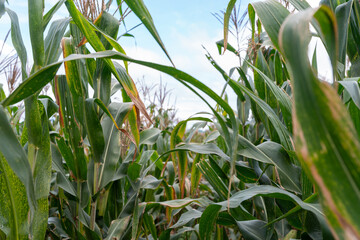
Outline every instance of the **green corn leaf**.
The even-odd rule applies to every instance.
[[[284,90],[277,86],[274,81],[273,81],[261,71],[250,63],[251,62],[247,62],[247,63],[256,73],[260,75],[263,80],[266,84],[268,88],[272,93],[279,103],[285,121],[288,129],[292,129],[292,105],[290,97],[286,94]]]
[[[286,127],[285,126],[280,120],[271,107],[264,101],[253,93],[253,92],[243,85],[231,79],[229,83],[233,88],[237,88],[239,89],[249,96],[266,115],[269,120],[273,125],[274,126],[276,131],[279,136],[281,144],[286,148],[284,149],[290,150],[293,148],[290,139],[290,134]]]
[[[159,204],[163,206],[172,208],[177,209],[183,208],[189,205],[190,204],[195,204],[204,207],[208,206],[212,202],[208,199],[204,197],[202,198],[192,199],[188,198],[178,199],[160,202],[152,203],[148,203],[149,205],[152,204]]]
[[[48,24],[51,20],[52,18],[55,14],[60,8],[66,0],[59,0],[43,17],[43,30],[45,30]]]
[[[7,118],[4,108],[0,106],[0,132],[2,137],[0,139],[0,151],[7,161],[9,165],[14,172],[24,185],[26,189],[29,205],[32,210],[34,210],[36,205],[35,191],[32,173],[30,165],[25,153],[16,136]]]
[[[76,191],[74,187],[66,175],[62,162],[62,156],[58,148],[55,144],[51,144],[52,160],[52,169],[56,171],[57,173],[56,179],[57,183],[57,185],[65,190],[65,191],[74,196],[77,197],[77,195]]]
[[[201,173],[199,169],[198,169],[196,164],[199,162],[202,156],[201,154],[196,154],[195,158],[193,160],[191,170],[191,196],[194,197],[198,188],[199,184],[201,180]]]
[[[151,175],[149,175],[142,179],[141,183],[140,188],[147,189],[157,189],[163,180],[158,180],[158,179]],[[155,151],[147,151],[151,154],[148,155],[150,155]]]
[[[189,222],[196,219],[200,218],[203,213],[204,212],[199,211],[195,209],[192,209],[182,214],[181,215],[179,219],[176,223],[177,224],[172,225],[171,228],[178,228],[183,226]]]
[[[196,117],[198,118],[190,118],[186,120],[180,121],[174,128],[171,133],[170,140],[170,148],[171,150],[176,148],[176,144],[180,143],[179,142],[178,137],[179,139],[179,133],[184,126],[186,127],[186,123],[189,121],[197,120],[208,121],[210,122],[212,120],[200,117]],[[187,165],[183,162],[181,163],[178,161],[186,159],[184,158],[181,159],[176,152],[173,152],[172,155],[172,160],[174,164],[175,170],[175,172],[178,168],[179,173],[183,174],[178,177],[182,180],[186,179],[185,178],[186,170],[183,168]]]
[[[145,144],[149,144],[150,145],[155,144],[161,132],[162,131],[156,128],[148,128],[150,129],[143,130],[140,134],[140,141],[139,145]]]
[[[0,19],[5,13],[5,0],[0,0]]]
[[[160,46],[172,64],[174,65],[165,47],[156,29],[152,18],[148,10],[143,1],[144,0],[125,0],[126,3],[129,7],[136,15],[141,21],[151,34]]]
[[[283,65],[280,56],[280,54],[277,50],[275,53],[274,59],[274,63],[275,79],[276,83],[278,86],[282,86],[283,82],[287,80],[286,79],[284,75],[284,70],[286,70],[287,69],[283,69]]]
[[[317,216],[319,220],[324,219],[324,215],[317,205],[305,202],[295,195],[285,190],[272,186],[260,185],[243,190],[236,193],[227,200],[215,204],[220,204],[223,208],[231,207],[229,208],[235,208],[239,206],[243,202],[256,196],[260,196],[276,198],[284,200],[293,202],[299,205],[303,209],[309,211],[313,213]]]
[[[34,213],[31,224],[31,234],[34,239],[40,239],[44,237],[46,233],[49,211],[48,196],[50,189],[52,162],[50,146],[49,126],[48,124],[49,120],[44,107],[41,102],[32,96],[25,101],[25,106],[26,124],[28,132],[28,156],[34,158],[32,163],[30,158],[30,164],[32,164],[34,170],[33,173],[36,198],[37,204],[37,208]],[[37,119],[38,116],[41,119]]]
[[[140,210],[145,210],[145,206],[141,206],[139,203],[138,194],[138,192],[135,194],[136,196],[135,202],[133,207],[134,211],[133,210],[132,226],[132,230],[131,228],[132,235],[131,240],[134,240],[138,238],[138,231],[139,227],[140,215],[144,212]]]
[[[220,210],[221,210],[221,206],[217,205],[209,205],[202,214],[201,219],[200,217],[199,229],[200,239],[203,240],[213,239],[213,230],[216,224],[216,219]]]
[[[226,185],[223,180],[219,177],[214,169],[207,161],[203,160],[196,165],[207,180],[217,193],[219,196],[221,200],[225,200],[228,196],[228,189]]]
[[[344,65],[344,67],[340,72],[340,78],[344,78],[345,74],[346,54],[347,53],[348,31],[350,18],[353,1],[351,0],[336,7],[335,13],[338,25],[339,26],[338,30],[339,42],[339,46],[338,61]]]
[[[295,8],[296,9],[299,11],[304,10],[311,7],[309,3],[305,0],[289,0],[289,1]]]
[[[217,41],[216,44],[218,49],[218,53],[221,54],[222,54],[222,50],[224,47],[224,43],[225,41],[223,40],[219,40],[221,41]],[[225,50],[228,50],[238,56],[239,54],[239,53],[231,44],[227,43],[227,49]]]
[[[21,62],[22,76],[23,80],[27,78],[27,52],[24,44],[23,41],[20,29],[18,17],[16,13],[9,9],[6,9],[11,21],[11,31],[12,41],[14,48],[15,48]]]
[[[318,69],[317,56],[317,44],[314,49],[314,52],[312,58],[312,66],[315,72],[316,75],[318,73]]]
[[[48,65],[35,73],[29,76],[29,78],[25,79],[2,103],[3,106],[8,106],[16,103],[26,98],[40,90],[54,78],[61,64],[61,63],[56,62],[58,63]]]
[[[41,95],[43,96],[39,96],[39,100],[42,104],[44,107],[48,117],[50,118],[57,112],[59,108],[58,105],[48,96]]]
[[[268,35],[277,50],[281,51],[279,45],[278,35],[281,25],[289,14],[289,11],[280,3],[274,0],[268,0],[264,1],[260,1],[249,4],[249,11],[255,11],[258,16]]]
[[[105,139],[105,146],[102,158],[103,163],[100,169],[99,174],[99,190],[103,188],[112,181],[114,175],[116,171],[116,168],[121,152],[120,132],[115,125],[114,122],[120,127],[133,107],[133,104],[129,103],[113,103],[109,105],[109,110],[112,114],[114,119],[113,121],[108,115],[104,117],[101,123]]]
[[[268,103],[270,107],[275,108],[277,107],[277,102],[269,88],[265,82],[265,81],[262,76],[265,76],[269,79],[273,79],[273,77],[269,66],[267,61],[264,56],[261,49],[260,48],[257,52],[257,58],[256,56],[255,66],[259,71],[254,71],[254,82],[255,88],[258,93],[259,97]],[[260,71],[262,74],[259,74]]]
[[[98,59],[96,62],[96,68],[93,80],[94,93],[94,97],[101,99],[107,106],[110,102],[111,86],[111,72],[106,65],[102,59]],[[102,14],[96,19],[95,25],[100,29],[106,34],[116,40],[118,34],[119,26],[119,22],[115,17],[110,14],[106,12],[102,12]],[[114,47],[106,40],[106,38],[99,33],[100,40],[106,50],[110,50]]]
[[[153,238],[153,239],[157,239],[157,233],[156,228],[153,217],[147,213],[144,213],[143,216],[144,223],[147,229],[151,234]]]
[[[29,25],[30,37],[32,47],[32,51],[34,60],[34,67],[35,65],[37,69],[44,66],[44,59],[45,61],[44,54],[44,49],[43,26],[43,17],[44,1],[42,0],[28,0]]]
[[[324,210],[331,227],[339,239],[353,239],[360,238],[360,226],[358,222],[360,210],[354,203],[360,201],[360,178],[358,173],[360,169],[359,159],[360,155],[360,144],[355,130],[346,109],[336,95],[336,91],[327,84],[319,81],[314,74],[309,64],[306,52],[310,39],[309,24],[312,19],[316,20],[327,46],[333,46],[331,51],[336,53],[336,22],[334,14],[325,5],[319,8],[307,10],[289,17],[284,24],[280,32],[281,45],[289,67],[294,90],[295,106],[295,145],[299,157],[303,162],[310,176],[318,185]],[[334,70],[336,61],[332,61]],[[346,198],[342,197],[346,193]]]
[[[176,147],[175,150],[185,150],[190,151],[201,154],[214,154],[219,156],[227,160],[230,160],[229,156],[228,156],[216,145],[212,143],[203,144],[191,143],[185,143],[187,144],[182,144]]]
[[[69,61],[64,63],[66,78],[68,85],[72,98],[72,106],[74,110],[75,115],[78,121],[82,124],[85,122],[84,115],[85,104],[84,89],[83,85],[81,81],[79,81],[81,73],[79,70],[79,61]],[[61,43],[62,48],[63,52],[63,57],[65,58],[72,54],[76,53],[76,48],[74,40],[71,38],[62,38]]]
[[[250,220],[246,221],[237,221],[237,225],[243,237],[248,240],[260,240],[267,239],[267,231],[266,222],[259,220]]]
[[[9,165],[2,154],[0,152],[0,230],[4,232],[7,236],[7,239],[28,239],[29,229],[27,219],[28,221],[28,214],[29,210],[25,187],[18,177],[16,176],[14,172]]]
[[[226,11],[224,15],[224,41],[223,45],[224,49],[224,53],[227,49],[228,39],[229,25],[230,17],[233,10],[236,2],[238,1],[236,0],[230,0],[227,7]]]
[[[356,78],[346,78],[348,79],[343,79],[343,81],[338,81],[339,84],[344,87],[344,88],[350,96],[352,99],[355,105],[360,109],[360,90],[358,80],[360,79]]]
[[[47,35],[45,39],[45,64],[47,65],[55,62],[59,59],[61,52],[60,44],[66,30],[69,24],[70,20],[70,18],[67,18],[58,20],[52,22]]]
[[[85,104],[86,125],[88,136],[95,162],[99,162],[101,161],[101,157],[104,151],[105,143],[104,137],[102,129],[98,115],[95,108],[95,104],[94,99],[86,99]]]
[[[55,78],[55,82],[56,94],[58,97],[60,108],[60,124],[64,132],[65,138],[69,140],[69,146],[60,138],[61,142],[57,140],[58,147],[59,147],[68,166],[73,173],[77,179],[86,179],[87,173],[87,168],[83,168],[86,164],[86,159],[82,145],[82,137],[80,131],[80,124],[76,120],[74,112],[74,108],[72,102],[71,94],[68,86],[66,77],[63,74]],[[65,121],[65,119],[69,119],[69,121]]]

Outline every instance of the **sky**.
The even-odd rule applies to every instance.
[[[228,71],[233,67],[238,66],[239,59],[233,54],[228,52],[223,55],[219,54],[215,43],[223,38],[223,25],[212,15],[226,9],[229,0],[143,0],[154,20],[155,25],[166,48],[176,67],[198,79],[219,94],[223,90],[224,81],[221,75],[214,69],[205,56],[204,46],[224,70]],[[143,78],[147,85],[158,84],[161,80],[171,92],[170,105],[176,105],[178,119],[185,119],[198,112],[210,111],[206,104],[192,92],[173,78],[157,71],[134,64],[130,64],[129,73],[135,82]],[[170,65],[169,61],[158,45],[148,32],[144,26],[140,26],[131,32],[136,38],[120,38],[119,42],[130,57],[137,59]],[[27,0],[18,0],[10,1],[7,7],[13,10],[18,14],[23,37],[28,53],[28,59],[32,58],[31,48],[28,30]],[[0,47],[10,27],[10,20],[5,14],[0,20]],[[127,30],[140,23],[134,14],[131,14],[125,19]],[[61,8],[53,19],[62,18],[68,16],[66,8]],[[236,108],[236,99],[234,93],[228,92],[230,105]],[[238,1],[241,12],[246,10],[249,0]],[[45,0],[47,9],[54,4],[56,0]],[[6,51],[11,51],[11,41],[7,40]],[[236,45],[235,38],[230,35],[229,43]],[[124,26],[121,26],[120,33],[125,31]],[[245,37],[249,32],[248,28],[245,32]],[[215,102],[210,101],[213,107]]]

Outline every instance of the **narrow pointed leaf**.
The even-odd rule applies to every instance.
[[[76,197],[77,195],[76,191],[74,187],[66,175],[62,162],[62,157],[60,152],[58,148],[55,144],[51,144],[52,160],[52,169],[56,171],[57,173],[57,182],[58,186],[62,188],[67,192]]]
[[[219,156],[225,159],[229,160],[230,158],[216,145],[212,143],[203,144],[189,143],[185,143],[187,144],[182,144],[176,147],[175,149],[178,150],[183,150],[192,151],[196,153],[205,154],[214,154]]]
[[[280,3],[274,0],[267,0],[263,1],[260,1],[249,4],[249,8],[253,8],[258,16],[268,35],[275,47],[280,51],[278,36],[279,30],[286,17],[289,15],[289,11]]]
[[[52,18],[60,8],[66,0],[59,0],[43,17],[43,29],[45,30],[48,24],[51,20]]]
[[[44,59],[45,61],[44,54],[44,49],[43,26],[43,17],[44,1],[42,0],[28,0],[29,25],[30,37],[32,47],[32,51],[34,60],[34,65],[38,67],[39,68],[43,66],[44,66]]]
[[[33,209],[36,207],[35,192],[33,181],[32,172],[30,167],[29,162],[24,151],[10,125],[3,107],[0,107],[0,132],[2,137],[0,139],[0,151],[3,155],[12,169],[19,178],[24,185],[26,189],[29,203],[29,206]]]
[[[152,18],[148,10],[143,1],[144,0],[125,0],[126,3],[129,7],[137,16],[148,30],[167,56],[171,63],[172,63],[172,61],[156,29]]]
[[[146,144],[151,144],[149,145],[156,143],[156,141],[158,138],[161,132],[162,131],[156,128],[151,128],[149,129],[143,130],[140,134],[140,141],[139,145]]]
[[[46,38],[45,39],[45,64],[47,65],[55,62],[58,61],[61,51],[60,44],[66,30],[70,21],[70,18],[67,18],[63,19],[57,20],[53,22],[52,23],[50,27]]]
[[[353,5],[353,1],[351,0],[336,7],[335,13],[337,21],[339,28],[338,27],[339,33],[338,31],[339,41],[339,46],[338,51],[339,49],[338,58],[339,62],[343,64],[345,66],[346,63],[345,61],[346,59],[347,48],[348,36],[348,31],[351,12],[352,7]],[[345,77],[345,67],[341,71],[341,78]]]
[[[334,14],[325,5],[319,8],[307,10],[289,17],[284,24],[280,32],[281,45],[289,67],[294,91],[296,115],[294,119],[295,143],[298,156],[303,162],[306,167],[308,174],[318,185],[324,210],[331,227],[339,239],[352,239],[360,238],[360,225],[357,221],[360,217],[360,208],[352,203],[360,201],[360,177],[358,173],[360,169],[360,145],[355,128],[346,109],[337,95],[336,91],[327,84],[319,81],[314,74],[310,66],[306,52],[310,38],[309,23],[315,18],[323,36],[327,46],[333,46],[331,51],[336,53],[336,22]],[[332,61],[334,70],[336,61]],[[343,199],[345,193],[347,197]]]
[[[266,239],[267,235],[267,231],[266,222],[259,220],[250,220],[248,221],[237,221],[237,225],[240,230],[241,233],[245,239],[250,240],[261,240]]]
[[[305,0],[289,0],[290,3],[299,11],[304,10],[311,7],[309,3]]]
[[[233,10],[236,2],[238,1],[236,0],[230,0],[227,7],[226,11],[224,15],[224,22],[223,20],[224,26],[224,43],[223,41],[224,53],[227,49],[228,41],[229,25],[230,17]]]
[[[26,75],[27,69],[27,52],[24,44],[23,41],[20,29],[18,17],[16,13],[9,9],[6,9],[7,12],[11,20],[11,31],[12,41],[14,48],[15,48],[21,62],[22,74],[23,81],[27,76],[27,73]]]
[[[28,239],[29,230],[27,221],[28,217],[29,208],[27,199],[26,190],[23,184],[20,180],[15,174],[1,153],[0,154],[0,230],[4,232],[7,236],[7,239]]]
[[[0,0],[0,18],[4,15],[5,11],[5,0]]]
[[[94,99],[86,99],[85,104],[86,125],[89,141],[91,145],[92,152],[94,155],[94,160],[95,162],[99,162],[101,161],[101,157],[104,151],[105,142],[103,133],[99,118],[97,113],[96,112]]]
[[[216,224],[216,219],[220,210],[221,210],[221,206],[217,205],[211,205],[207,207],[203,213],[200,219],[199,228],[200,239],[203,240],[212,239],[213,231],[214,228]]]
[[[344,88],[348,93],[352,99],[355,105],[360,109],[360,90],[358,80],[358,78],[355,78],[351,79],[345,79],[342,81],[338,81],[338,83],[344,87]]]
[[[121,126],[129,112],[132,110],[133,104],[129,103],[121,103],[123,104],[115,103],[111,103],[108,110],[112,113],[114,120],[109,117],[105,116],[101,123],[105,140],[105,146],[104,151],[102,156],[103,162],[99,175],[99,190],[103,188],[111,182],[116,171],[116,167],[118,163],[121,152],[120,132],[117,128],[117,126]],[[114,121],[117,125],[115,127]]]
[[[131,215],[128,216],[120,219],[119,219],[112,221],[112,222],[108,231],[108,234],[105,240],[119,239],[123,236],[131,218]]]
[[[316,204],[307,203],[303,201],[295,195],[285,190],[276,187],[263,185],[252,187],[242,191],[240,191],[231,196],[229,200],[226,200],[216,204],[223,206],[223,208],[228,208],[226,207],[234,208],[238,207],[243,202],[256,196],[263,196],[275,198],[284,200],[291,201],[297,204],[303,209],[311,212],[315,214],[319,218],[324,218],[324,214],[322,212]]]

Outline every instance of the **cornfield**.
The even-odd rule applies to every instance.
[[[93,1],[59,0],[45,13],[43,0],[28,0],[29,24],[31,49],[25,48],[17,14],[5,0],[0,0],[0,17],[7,13],[11,21],[11,40],[17,55],[0,62],[0,70],[9,69],[9,95],[0,87],[0,239],[232,239],[255,240],[297,239],[352,240],[360,239],[360,59],[360,1],[324,0],[314,9],[304,0],[267,0],[251,2],[245,14],[239,13],[235,0],[230,0],[225,11],[215,16],[223,23],[224,38],[216,43],[220,54],[229,51],[239,58],[228,74],[207,51],[206,57],[224,82],[224,92],[218,93],[196,78],[176,68],[156,28],[149,11],[142,0]],[[145,66],[172,76],[206,103],[212,113],[175,121],[170,110],[145,105],[128,68],[129,63]],[[159,45],[169,60],[169,66],[131,58],[119,43],[120,26],[129,14],[135,14]],[[332,79],[325,82],[319,74],[316,51],[308,53],[310,40],[320,40],[331,62]],[[56,12],[64,5],[70,16],[52,21]],[[247,26],[252,30],[244,48],[239,35]],[[236,108],[229,102],[225,89],[236,94]],[[239,37],[235,45],[227,39],[230,31]],[[165,87],[158,97],[161,104],[168,93]],[[121,93],[121,101],[111,97],[116,93]],[[117,9],[115,15],[108,12],[112,5]],[[27,59],[31,50],[33,59]],[[205,133],[197,131],[206,127]],[[65,74],[60,73],[63,66]]]

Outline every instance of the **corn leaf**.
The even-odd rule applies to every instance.
[[[55,62],[58,60],[61,53],[60,43],[69,24],[70,20],[70,18],[66,18],[64,19],[60,19],[55,21],[51,24],[47,35],[44,42],[45,46],[45,64],[47,65]]]
[[[36,203],[35,192],[33,180],[32,173],[29,162],[24,151],[11,127],[6,115],[4,108],[0,106],[0,132],[2,137],[0,139],[0,151],[7,161],[9,165],[14,172],[24,185],[26,189],[30,208],[34,210]]]
[[[20,180],[16,175],[7,162],[2,154],[0,152],[0,230],[4,232],[7,236],[7,239],[28,239],[29,229],[27,220],[28,216],[29,207],[27,201],[26,190],[23,184]]]
[[[99,189],[104,188],[107,184],[111,182],[116,171],[116,167],[120,156],[121,145],[120,138],[120,132],[115,125],[113,121],[109,116],[105,116],[101,123],[105,140],[105,146],[102,158],[103,163],[100,169],[99,176]],[[113,103],[109,105],[109,110],[112,114],[114,116],[114,120],[117,126],[121,126],[130,111],[132,110],[133,104],[129,103]]]
[[[23,80],[28,77],[27,76],[27,52],[24,44],[23,41],[20,29],[18,17],[16,13],[9,9],[6,9],[11,21],[11,32],[12,42],[21,62],[22,76]]]
[[[255,186],[236,193],[227,200],[215,204],[221,205],[224,209],[228,207],[235,208],[239,206],[245,201],[257,196],[261,196],[275,198],[293,202],[299,205],[303,209],[311,212],[315,214],[319,220],[319,221],[324,220],[324,215],[320,208],[315,204],[307,203],[301,200],[300,198],[293,194],[280,188],[272,186],[260,185],[259,186]]]
[[[233,10],[236,2],[238,1],[236,0],[230,0],[227,7],[226,11],[224,15],[224,41],[223,43],[224,53],[227,49],[228,41],[229,25],[230,17]]]
[[[254,3],[250,3],[248,8],[252,10],[249,11],[255,11],[258,16],[268,35],[277,50],[281,51],[279,45],[278,35],[281,25],[285,19],[289,15],[289,11],[280,3],[274,0],[266,0],[264,1],[259,1]]]
[[[60,8],[65,1],[66,0],[59,0],[43,17],[43,29],[45,30],[47,26],[51,19]]]
[[[0,0],[0,19],[5,13],[5,0]]]
[[[105,143],[105,141],[102,129],[98,115],[95,108],[95,104],[94,99],[86,99],[85,103],[86,127],[88,135],[88,137],[91,147],[94,159],[95,162],[99,162],[101,161],[101,157],[104,151]]]
[[[201,240],[212,239],[213,229],[216,225],[216,219],[220,210],[221,210],[221,206],[217,205],[209,205],[205,210],[202,215],[200,219],[199,227],[199,231],[200,237]]]
[[[44,1],[42,0],[28,0],[29,23],[30,37],[32,47],[32,51],[34,60],[34,66],[37,66],[37,68],[44,66],[44,59],[45,61],[44,54],[44,49],[43,26],[43,17]]]
[[[144,0],[125,0],[126,3],[129,7],[137,16],[148,30],[160,46],[172,64],[174,65],[158,33],[156,29],[152,18],[148,10],[143,1]]]
[[[339,46],[338,51],[339,49],[338,58],[339,62],[343,64],[345,66],[346,62],[344,61],[346,60],[348,32],[350,18],[352,6],[353,6],[353,1],[351,0],[336,7],[335,13],[337,21],[339,27],[338,31],[339,41]],[[342,79],[345,75],[345,67],[340,71],[341,73],[341,77]]]
[[[315,18],[323,36],[327,46],[333,46],[331,51],[336,53],[337,35],[335,16],[325,5],[318,8],[312,9],[293,15],[286,20],[280,32],[281,46],[289,67],[294,90],[295,106],[294,129],[296,150],[299,157],[303,162],[310,176],[318,185],[324,210],[332,229],[339,239],[355,239],[360,238],[360,225],[358,221],[360,217],[360,209],[356,203],[360,201],[360,177],[358,173],[360,169],[360,144],[349,114],[334,90],[326,83],[319,82],[310,66],[306,52],[310,38],[309,23]],[[332,61],[334,70],[336,61]]]

